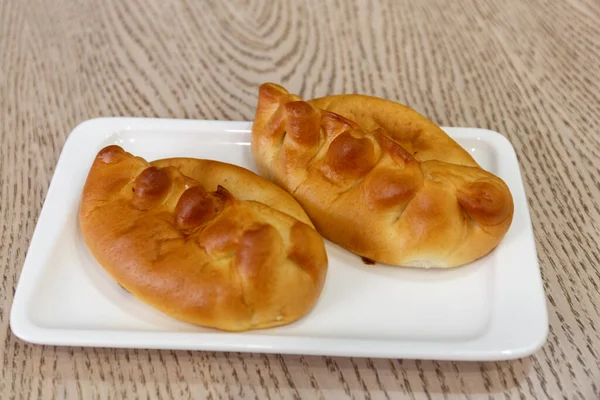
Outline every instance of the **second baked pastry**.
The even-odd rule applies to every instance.
[[[502,240],[513,219],[513,200],[507,185],[499,178],[481,168],[463,149],[432,122],[409,108],[386,100],[354,95],[315,100],[312,105],[275,84],[265,83],[259,89],[258,104],[252,130],[252,153],[262,175],[284,188],[300,202],[321,234],[332,241],[361,256],[387,264],[418,267],[454,267],[468,263],[487,254]]]

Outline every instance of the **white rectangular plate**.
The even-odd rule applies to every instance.
[[[536,351],[545,341],[548,330],[546,305],[526,198],[515,152],[508,140],[496,132],[469,128],[444,128],[446,132],[467,149],[484,168],[505,180],[512,192],[515,204],[514,222],[501,244],[489,256],[463,267],[449,270],[424,270],[364,265],[360,258],[331,243],[326,243],[330,263],[326,284],[317,305],[310,314],[295,323],[279,328],[238,333],[227,333],[199,327],[175,320],[142,303],[119,287],[104,271],[87,250],[79,230],[77,216],[81,191],[94,157],[102,147],[115,143],[132,153],[150,160],[177,156],[213,159],[240,165],[256,172],[249,148],[250,122],[115,118],[88,120],[75,128],[67,140],[56,168],[23,268],[11,313],[11,328],[15,335],[28,342],[57,345],[175,349],[404,358],[466,360],[496,360],[523,357]]]

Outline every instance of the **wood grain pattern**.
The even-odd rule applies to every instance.
[[[231,2],[135,0],[130,1],[0,0],[0,264],[0,398],[318,398],[388,399],[399,398],[533,398],[600,399],[600,59],[600,3],[596,0],[554,0],[364,1],[325,0],[297,1],[236,0]],[[551,328],[547,344],[533,357],[510,362],[468,363],[163,351],[64,348],[29,345],[15,338],[9,330],[9,312],[20,271],[54,168],[67,135],[80,121],[99,116],[126,116],[245,120],[253,118],[257,86],[265,80],[279,82],[305,97],[347,92],[359,92],[388,98],[410,105],[442,125],[490,128],[506,135],[516,148],[524,177],[548,301]]]

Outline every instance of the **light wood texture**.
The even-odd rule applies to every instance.
[[[257,0],[221,2],[144,0],[118,1],[52,0],[1,0],[0,5],[0,363],[0,398],[280,398],[533,398],[600,399],[600,4],[597,0],[365,1],[327,0],[272,2]],[[511,362],[467,363],[161,351],[64,348],[29,345],[15,338],[9,330],[9,312],[20,271],[54,168],[67,135],[80,121],[99,116],[128,116],[244,120],[252,119],[258,84],[267,80],[281,83],[305,97],[357,91],[388,98],[410,105],[441,125],[490,128],[506,135],[516,148],[526,187],[549,306],[550,334],[546,345],[533,357]]]

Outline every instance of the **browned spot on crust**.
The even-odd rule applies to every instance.
[[[215,193],[209,193],[200,185],[196,185],[186,190],[181,196],[175,208],[175,217],[177,227],[183,231],[190,231],[213,219],[223,208],[224,203],[230,196],[228,191],[220,185]]]
[[[498,185],[485,181],[477,181],[469,185],[465,188],[458,190],[457,195],[458,202],[462,206],[475,222],[484,225],[491,226],[499,224],[506,220],[512,214],[512,202],[510,197],[506,196]]]
[[[105,163],[115,163],[120,161],[124,159],[126,154],[124,150],[119,146],[115,145],[111,145],[104,148],[97,154],[97,159]]]
[[[287,133],[293,140],[295,142],[304,146],[315,146],[319,143],[320,125],[320,115],[313,107],[302,101],[296,101],[285,104],[285,108],[287,116]]]
[[[362,176],[372,168],[376,161],[375,156],[375,150],[372,142],[366,138],[356,138],[348,131],[337,136],[330,145],[325,158],[325,163],[323,171],[329,178],[336,179],[342,177],[350,179],[355,179]]]
[[[134,197],[133,198],[133,205],[139,209],[149,209],[155,206],[161,202],[170,189],[171,183],[170,177],[164,170],[153,167],[148,167],[135,179],[133,186]]]
[[[364,264],[369,265],[374,265],[376,264],[374,260],[371,259],[366,257],[361,257],[362,260]]]
[[[413,197],[417,189],[420,185],[420,181],[415,179],[413,175],[405,175],[381,172],[382,173],[370,175],[366,183],[367,197],[370,204],[377,209],[380,208],[386,209],[406,202]]]
[[[257,286],[267,284],[266,280],[259,279],[261,275],[261,271],[267,271],[271,265],[275,256],[273,249],[274,245],[282,243],[278,232],[273,226],[264,224],[245,232],[240,239],[238,250],[236,254],[236,264],[241,275],[248,281],[254,281]]]
[[[232,251],[238,243],[240,229],[236,221],[226,218],[221,218],[216,221],[205,228],[200,234],[197,240],[205,249],[208,254],[212,254],[218,252],[225,252]]]
[[[260,85],[259,90],[259,97],[267,102],[277,102],[282,97],[289,95],[287,91],[282,86],[275,84],[272,83],[268,84],[264,84]]]

